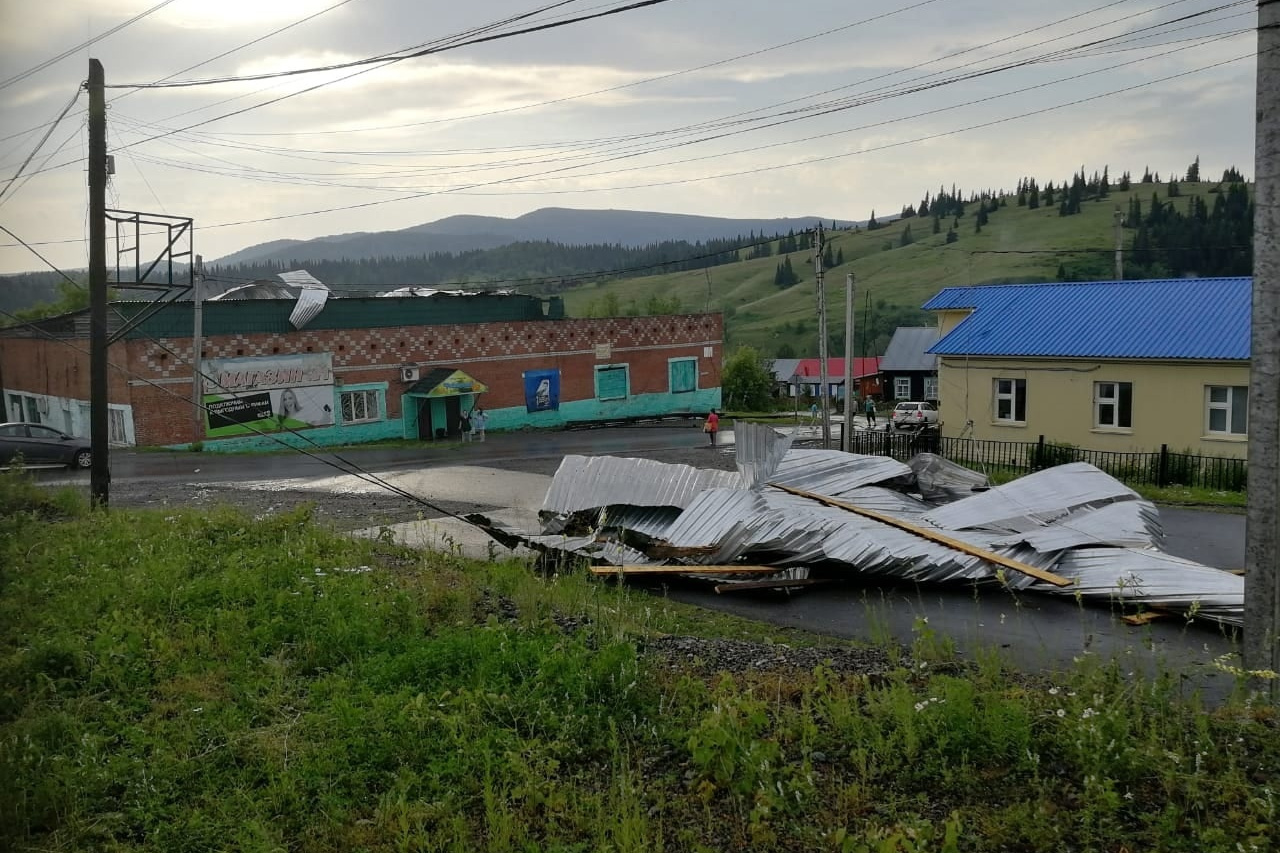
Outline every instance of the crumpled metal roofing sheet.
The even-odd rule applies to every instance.
[[[636,507],[615,505],[606,512],[602,512],[601,528],[619,528],[655,539],[665,539],[674,521],[680,516],[681,512],[677,507]]]
[[[831,497],[839,497],[861,487],[910,476],[912,472],[908,466],[889,457],[850,454],[835,450],[811,449],[793,449],[784,456],[769,482]]]
[[[1099,597],[1180,610],[1194,610],[1197,615],[1231,624],[1241,624],[1243,614],[1244,578],[1230,573],[1157,551],[1120,548],[1081,548],[1065,552],[1058,562],[1057,572],[1076,580],[1081,594],[1091,597]]]
[[[1138,494],[1101,470],[1087,463],[1076,462],[1035,472],[1013,481],[933,510],[925,518],[939,527],[950,530],[972,529],[976,528],[1020,532],[1031,530],[1054,520],[1077,508],[1102,505],[1113,501],[1138,499]]]
[[[933,453],[919,453],[906,463],[916,475],[916,488],[925,500],[950,502],[976,494],[975,489],[990,487],[987,476]]]
[[[755,488],[770,479],[791,447],[793,436],[783,435],[765,425],[744,422],[735,425],[735,458],[744,488]]]
[[[653,460],[604,456],[591,457],[570,455],[564,458],[552,480],[542,507],[542,513],[565,514],[612,505],[685,507],[702,491],[712,488],[741,486],[741,477],[738,473],[698,469],[689,466],[657,462]]]
[[[1155,505],[1143,500],[1119,502],[1072,513],[1042,528],[1009,536],[999,540],[998,545],[1009,546],[1025,543],[1038,552],[1050,552],[1085,546],[1121,546],[1143,548],[1156,547],[1163,539],[1163,532]]]

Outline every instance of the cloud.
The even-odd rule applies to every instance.
[[[894,1],[872,6],[813,0],[782,7],[767,0],[739,0],[732,5],[675,2],[616,17],[404,62],[341,80],[349,71],[177,90],[110,91],[109,122],[119,206],[195,217],[199,250],[209,258],[270,239],[406,227],[457,213],[516,215],[541,206],[636,208],[731,216],[817,215],[845,219],[898,210],[941,183],[977,188],[1010,187],[1023,175],[1058,181],[1080,167],[1181,169],[1199,153],[1207,173],[1252,161],[1253,65],[1239,61],[1122,94],[1105,94],[1237,57],[1253,49],[1247,37],[1176,52],[1127,41],[1114,53],[1020,68],[823,115],[799,109],[839,98],[865,97],[1113,35],[1214,6],[1213,0],[1188,0],[1169,10],[1119,6],[1098,13],[1096,0],[1062,0],[1051,7],[981,0]],[[185,78],[252,73],[342,62],[458,33],[534,7],[526,1],[431,5],[409,0],[355,0],[278,35],[178,76]],[[112,83],[153,80],[187,68],[331,6],[339,0],[229,0],[203,5],[180,0],[93,46]],[[2,0],[0,79],[8,78],[154,5],[154,0],[71,0],[42,4]],[[82,265],[85,206],[83,140],[77,137],[38,175],[0,206],[0,220],[30,241],[55,241],[41,249],[58,264]],[[0,92],[1,137],[38,126],[54,117],[85,75],[84,50]],[[0,142],[0,174],[7,180],[41,134],[37,131]],[[38,268],[41,262],[21,248],[0,248],[0,272]],[[1166,35],[1170,41],[1248,24],[1225,20]],[[56,146],[83,121],[83,100],[49,142]],[[294,215],[370,202],[386,202],[348,212]],[[243,113],[149,141],[153,137],[247,108]],[[582,0],[554,14],[584,13],[598,4]],[[1078,105],[1040,114],[1046,107],[1096,97]],[[1090,69],[1101,74],[1055,83]],[[425,196],[403,200],[406,187]]]

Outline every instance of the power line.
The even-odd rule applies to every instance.
[[[13,84],[19,82],[97,42],[164,8],[174,2],[174,0],[161,0],[163,1],[116,26],[75,46],[16,75],[0,82],[0,89],[4,89]]]
[[[2,199],[16,180],[20,177],[23,171],[47,141],[54,131],[76,102],[82,87],[77,87],[69,101],[49,126],[47,130],[13,175],[0,190],[0,199]]]
[[[638,0],[620,7],[500,33],[476,36],[460,43],[446,46],[418,46],[395,52],[342,63],[281,71],[194,80],[125,84],[112,84],[106,87],[116,89],[144,89],[183,88],[237,82],[250,82],[398,62],[458,48],[552,29],[670,2],[670,0]],[[577,0],[561,0],[519,18],[526,18]]]

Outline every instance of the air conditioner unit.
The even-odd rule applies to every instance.
[[[419,379],[419,367],[402,367],[402,381],[407,382],[413,382]]]

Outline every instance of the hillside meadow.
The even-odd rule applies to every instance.
[[[975,202],[960,219],[943,218],[939,234],[933,234],[931,216],[896,220],[872,231],[827,231],[834,253],[842,252],[845,262],[825,272],[832,334],[843,341],[845,275],[854,273],[857,285],[856,345],[860,354],[879,354],[898,325],[928,325],[934,319],[918,307],[944,287],[996,283],[1057,281],[1061,267],[1070,279],[1093,280],[1114,278],[1114,211],[1126,212],[1133,197],[1148,211],[1153,194],[1183,212],[1194,198],[1203,198],[1210,208],[1224,185],[1214,182],[1178,183],[1176,197],[1168,199],[1166,183],[1134,183],[1128,192],[1113,188],[1106,198],[1082,202],[1079,214],[1060,216],[1057,206],[1019,207],[1013,194],[1002,196],[1006,205],[991,213],[980,232],[976,230]],[[789,254],[800,283],[785,289],[774,284],[775,272],[783,257],[776,255],[701,270],[590,282],[561,292],[570,316],[601,315],[607,303],[638,311],[649,300],[679,298],[682,309],[724,311],[729,345],[751,345],[772,358],[786,344],[799,356],[817,354],[816,296],[811,251]],[[1126,227],[1122,237],[1132,273],[1131,245],[1135,231]],[[946,243],[946,232],[954,224],[957,240]],[[903,231],[910,226],[912,242],[903,245]]]

